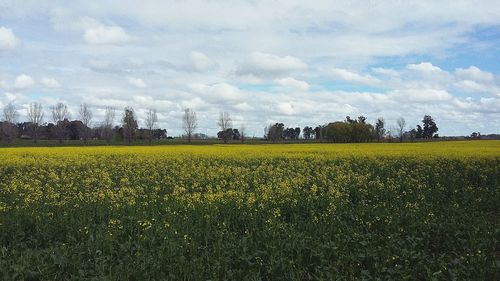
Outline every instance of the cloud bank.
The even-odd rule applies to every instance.
[[[391,126],[402,115],[412,127],[426,114],[431,114],[440,126],[440,134],[457,135],[479,130],[483,133],[500,133],[500,105],[500,31],[500,6],[494,1],[465,2],[447,1],[379,1],[373,2],[316,0],[305,2],[296,0],[280,1],[140,1],[124,0],[118,5],[113,1],[63,1],[1,1],[2,20],[0,26],[0,108],[12,100],[16,103],[22,118],[29,101],[38,100],[48,107],[59,101],[68,102],[72,111],[77,112],[79,103],[90,103],[97,119],[102,118],[104,106],[133,106],[140,116],[153,106],[160,114],[160,124],[174,135],[181,134],[181,116],[184,108],[191,107],[200,115],[200,132],[215,135],[218,111],[229,111],[236,126],[245,126],[249,134],[262,135],[264,126],[272,122],[284,122],[290,126],[311,126],[352,116],[366,115],[372,123],[377,117],[384,117]]]

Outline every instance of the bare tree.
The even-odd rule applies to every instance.
[[[195,112],[189,108],[184,109],[184,114],[182,119],[183,123],[183,128],[187,136],[188,140],[188,142],[191,142],[192,135],[194,131],[197,127],[198,126],[197,117]]]
[[[146,115],[145,123],[148,130],[149,136],[148,134],[149,140],[149,144],[151,145],[153,137],[153,131],[156,127],[156,125],[158,121],[157,113],[156,109],[149,109]]]
[[[43,112],[43,108],[41,104],[36,102],[31,102],[33,103],[30,103],[27,109],[27,113],[29,122],[31,123],[30,126],[32,133],[32,137],[35,143],[38,141],[38,137],[39,129],[40,126],[43,121],[44,114]]]
[[[244,125],[243,124],[240,128],[240,139],[241,143],[245,143],[244,142],[246,138],[246,129]]]
[[[228,133],[232,126],[232,121],[228,112],[220,112],[218,121],[218,125],[222,133],[221,134],[222,140],[223,138],[224,143],[228,143],[227,142],[231,135],[232,137],[232,130],[230,135],[229,133]]]
[[[87,104],[81,104],[79,113],[80,117],[80,121],[81,121],[83,125],[81,138],[82,137],[83,139],[85,144],[86,144],[90,134],[90,128],[92,120],[93,115],[92,112]]]
[[[4,121],[2,124],[2,128],[0,128],[5,136],[8,143],[12,142],[12,140],[16,138],[17,132],[17,128],[16,130],[15,124],[17,120],[17,111],[14,104],[11,102],[4,107],[3,112]]]
[[[109,144],[113,136],[113,126],[115,118],[115,109],[112,107],[106,107],[105,110],[103,125],[102,127],[103,131],[103,137],[107,142]]]
[[[394,139],[397,135],[398,131],[397,127],[393,126],[391,126],[391,127],[387,129],[386,134],[386,138],[389,142],[393,142]]]
[[[13,102],[10,102],[4,107],[3,112],[4,121],[13,124],[15,124],[17,120],[17,115],[18,117],[17,111]]]
[[[404,133],[405,125],[406,127],[406,122],[404,118],[402,117],[401,117],[397,119],[397,123],[398,137],[400,138],[400,142],[403,142]]]
[[[70,118],[70,114],[67,105],[61,102],[60,102],[51,108],[52,118],[55,126],[57,137],[61,144],[66,135],[66,126],[65,121]]]

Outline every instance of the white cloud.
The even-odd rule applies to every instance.
[[[88,16],[81,17],[81,12],[68,7],[66,8],[59,7],[50,10],[50,22],[53,28],[57,31],[81,32],[83,33],[82,37],[85,42],[92,45],[123,45],[132,41],[134,38],[127,33],[122,27],[108,21],[102,22],[94,17]]]
[[[258,52],[253,52],[248,58],[245,62],[239,64],[236,73],[239,75],[252,75],[258,77],[271,77],[282,76],[295,71],[307,69],[307,65],[303,61],[296,57],[290,56],[285,56],[281,57],[276,55]]]
[[[380,83],[380,80],[369,75],[361,75],[357,73],[349,71],[349,70],[338,68],[334,68],[329,71],[334,78],[350,82],[368,85],[376,85]]]
[[[310,86],[307,82],[303,81],[297,80],[291,77],[286,77],[288,78],[284,78],[276,80],[276,83],[286,88],[294,89],[300,91],[307,91],[310,87]]]
[[[16,100],[17,99],[23,98],[22,95],[10,93],[11,92],[4,92],[3,95],[0,95],[0,101],[1,101],[5,104],[7,104]]]
[[[494,76],[492,73],[480,70],[480,69],[474,66],[470,66],[470,67],[465,69],[463,68],[457,68],[455,72],[458,77],[468,80],[470,80],[478,82],[491,82],[494,80]]]
[[[428,62],[420,62],[422,63],[414,64],[409,64],[405,67],[408,69],[426,73],[437,72],[442,70],[440,68],[435,66]]]
[[[237,103],[234,107],[236,110],[241,111],[251,111],[255,110],[255,107],[254,107],[248,103],[247,102],[243,102],[238,104]]]
[[[118,26],[114,26],[96,25],[97,26],[88,27],[85,31],[83,37],[85,41],[90,44],[101,45],[120,45],[128,43],[132,40],[132,37],[126,33],[124,29]]]
[[[1,50],[5,50],[14,49],[19,43],[19,39],[16,37],[11,29],[1,26],[0,27],[0,52]]]
[[[216,68],[217,67],[217,63],[216,63],[203,53],[201,52],[194,51],[190,52],[189,57],[190,68],[196,71],[205,71]]]
[[[408,102],[427,103],[445,101],[451,100],[454,97],[446,91],[437,89],[403,89],[401,90],[395,90],[388,93],[393,96],[398,100],[403,103]]]
[[[288,102],[279,102],[277,105],[277,109],[279,114],[289,115],[293,115],[297,113],[297,111],[295,107],[292,103]]]
[[[473,113],[500,114],[500,98],[486,98],[474,99],[470,98],[462,99],[455,98],[453,101],[453,105],[458,109],[464,112],[469,113]]]
[[[199,95],[201,98],[205,99],[209,102],[216,104],[223,105],[231,104],[235,105],[236,104],[244,101],[247,97],[239,88],[227,83],[217,83],[212,85],[200,84],[192,84],[189,89],[194,93]]]
[[[44,87],[49,88],[57,88],[61,87],[60,83],[54,78],[46,77],[44,78],[42,78],[41,82]]]
[[[371,70],[375,73],[389,77],[393,78],[397,78],[400,77],[400,73],[397,70],[389,68],[376,67]]]
[[[86,43],[94,45],[122,45],[131,42],[134,38],[127,33],[122,27],[115,24],[105,24],[95,18],[87,16],[83,17],[78,16],[82,14],[69,8],[66,9],[59,7],[50,10],[50,21],[54,29],[61,31],[83,32],[83,38]]]
[[[447,90],[454,83],[455,77],[450,73],[436,66],[429,62],[423,62],[416,64],[409,64],[406,66],[406,70],[401,70],[403,75],[402,80],[397,87],[404,88],[426,88],[434,89]]]
[[[17,76],[14,83],[14,88],[20,90],[25,89],[30,87],[35,83],[33,79],[29,76],[25,74],[20,74],[22,75]]]
[[[142,79],[134,77],[128,77],[127,79],[130,85],[134,86],[138,88],[146,88],[147,86],[145,82]]]
[[[433,65],[432,63],[426,62],[420,62],[422,63],[414,64],[409,64],[407,65],[407,69],[411,70],[427,75],[442,74],[447,72],[444,71],[438,67]]]
[[[469,80],[464,80],[456,83],[455,86],[459,89],[466,92],[487,92],[488,90],[488,88],[483,85],[480,84],[475,81]]]
[[[471,66],[467,68],[457,68],[454,75],[457,82],[454,83],[455,88],[461,91],[475,93],[497,94],[500,93],[500,87],[495,80],[495,76],[491,73],[480,69],[474,66]]]

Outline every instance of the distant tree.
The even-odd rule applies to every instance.
[[[83,122],[79,120],[74,120],[69,122],[66,126],[67,136],[70,140],[78,140],[83,139],[86,137],[88,138],[90,134],[87,126],[85,126]]]
[[[345,122],[351,124],[357,122],[357,120],[350,119],[352,118],[350,116],[346,116]]]
[[[148,131],[148,139],[150,146],[153,138],[153,131],[155,128],[158,121],[158,119],[156,109],[149,109],[147,113],[146,112],[146,117],[145,121],[146,127]]]
[[[233,129],[231,128],[229,128],[223,131],[219,131],[217,134],[218,139],[220,139],[224,141],[224,143],[227,143],[227,141],[233,139]]]
[[[197,127],[198,124],[197,121],[196,113],[190,109],[188,108],[186,109],[185,109],[182,121],[183,121],[183,128],[187,136],[188,140],[188,142],[191,142],[191,139],[194,131]]]
[[[416,129],[416,133],[415,135],[417,139],[420,139],[424,137],[424,135],[422,127],[419,125],[417,125]]]
[[[136,132],[138,128],[138,125],[133,108],[128,107],[126,108],[125,108],[122,120],[123,135],[124,139],[129,143],[127,144],[131,144],[134,139]]]
[[[167,130],[165,129],[154,129],[153,132],[153,137],[158,140],[165,139],[167,138]]]
[[[416,139],[417,134],[417,130],[415,129],[411,129],[408,133],[408,135],[411,141],[414,141],[415,137]]]
[[[313,128],[309,127],[310,126],[305,126],[302,130],[302,132],[304,139],[309,140],[307,139],[311,139],[311,137],[314,133],[314,132]]]
[[[245,143],[244,142],[246,139],[246,129],[244,125],[243,124],[240,128],[240,139],[241,143]]]
[[[322,133],[322,127],[320,126],[318,126],[314,128],[314,135],[316,140],[318,140],[322,138],[321,131]]]
[[[275,142],[283,139],[284,128],[284,124],[282,123],[276,123],[267,127],[266,128],[267,132],[266,139]]]
[[[217,123],[221,132],[220,138],[225,142],[226,144],[229,139],[232,139],[232,130],[228,131],[232,126],[232,121],[228,112],[220,112],[218,121]]]
[[[351,135],[350,136],[350,142],[365,142],[372,141],[375,137],[375,132],[374,127],[370,124],[358,122],[354,122],[356,123],[350,124],[351,129],[350,130]]]
[[[113,128],[115,117],[115,109],[112,107],[106,107],[105,109],[104,118],[102,126],[102,136],[106,141],[109,145],[113,137],[114,132]]]
[[[113,127],[112,137],[117,139],[118,140],[123,140],[124,138],[124,131],[122,126],[117,126],[119,125]]]
[[[43,112],[43,108],[41,104],[36,102],[31,102],[33,103],[30,103],[27,109],[27,114],[30,125],[32,136],[34,142],[37,143],[39,135],[39,130],[41,125],[43,121],[44,114]]]
[[[60,144],[66,137],[66,126],[65,126],[67,122],[63,122],[66,120],[66,121],[70,118],[70,114],[67,105],[61,102],[60,102],[53,106],[52,105],[51,111],[52,115],[52,119],[54,123],[56,132],[56,136]]]
[[[287,128],[283,130],[283,139],[292,139],[290,140],[297,139],[298,137],[298,135],[300,134],[300,128],[299,128],[298,132],[299,134],[298,134],[297,135],[297,130],[294,128]]]
[[[296,127],[295,130],[295,139],[299,139],[301,131],[300,127]]]
[[[3,109],[3,117],[4,121],[1,126],[0,129],[2,132],[1,134],[4,136],[8,143],[10,143],[16,138],[17,134],[17,128],[15,124],[16,124],[17,120],[17,111],[14,104],[10,101]]]
[[[209,139],[209,136],[203,133],[194,133],[192,136],[193,139],[199,139],[204,140]]]
[[[43,132],[47,138],[47,139],[52,140],[58,140],[58,131],[56,127],[57,126],[52,123],[48,123],[45,127],[46,128],[40,127],[40,131],[44,131]],[[39,134],[42,135],[42,134],[43,133]]]
[[[327,124],[327,125],[322,128],[321,136],[322,135],[327,140],[333,142],[350,142],[351,130],[350,124],[354,124],[349,122],[347,118],[345,122],[343,122],[339,121]]]
[[[401,117],[397,119],[397,122],[398,136],[400,140],[400,142],[403,142],[404,133],[405,125],[406,127],[406,122],[404,118],[402,117]]]
[[[81,104],[79,112],[80,118],[82,125],[80,129],[80,136],[83,140],[86,145],[87,141],[91,134],[91,128],[90,128],[92,120],[93,115],[92,112],[87,104]]]
[[[235,140],[240,140],[241,136],[240,131],[237,129],[232,129],[232,139]]]
[[[380,143],[380,140],[384,138],[386,131],[385,127],[384,129],[385,123],[385,122],[383,118],[378,118],[376,123],[375,126],[375,131],[377,139]]]
[[[394,133],[395,129],[393,128],[389,128],[386,133],[386,139],[390,142],[392,142],[394,138]]]
[[[4,121],[13,124],[15,124],[18,116],[16,108],[13,102],[9,102],[3,109],[3,117]]]
[[[323,128],[321,133],[325,139],[334,142],[364,142],[371,141],[375,136],[374,128],[371,124],[363,123],[359,122],[359,120],[353,122],[349,122],[347,119],[343,122],[339,121],[330,123]]]
[[[32,135],[32,129],[31,122],[27,121],[28,122],[21,122],[16,124],[16,129],[18,133],[18,136],[22,138],[25,138]]]
[[[366,124],[366,119],[368,119],[364,116],[359,116],[358,118],[358,122],[362,124]]]
[[[422,121],[423,125],[423,138],[431,139],[434,135],[438,130],[438,128],[434,120],[431,116],[427,115],[425,115]]]
[[[481,133],[479,132],[473,132],[470,137],[476,139],[482,138],[481,137]]]

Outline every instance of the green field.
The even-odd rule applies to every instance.
[[[500,141],[358,144],[223,145],[124,146],[7,148],[0,148],[0,280],[500,280]]]

